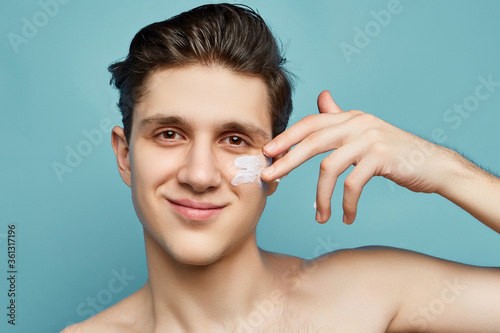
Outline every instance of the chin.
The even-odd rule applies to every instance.
[[[223,256],[223,252],[221,249],[199,248],[195,248],[191,247],[187,249],[184,247],[173,251],[169,251],[174,260],[181,264],[187,265],[198,266],[207,266],[212,264],[220,260]]]
[[[163,247],[172,257],[176,261],[182,264],[197,266],[208,266],[232,256],[248,243],[249,237],[242,237],[238,239],[225,239],[217,237],[216,239],[201,237],[189,237],[181,240],[177,239],[175,243],[171,243],[167,250],[167,248]]]
[[[234,229],[228,230],[213,230],[209,232],[189,231],[176,229],[170,230],[154,230],[157,232],[150,232],[150,228],[145,228],[147,231],[149,242],[156,253],[162,256],[160,252],[169,257],[173,261],[183,265],[202,266],[206,266],[211,265],[229,256],[234,253],[239,252],[239,248],[244,247],[248,242],[253,240],[251,228],[249,227],[245,232]]]

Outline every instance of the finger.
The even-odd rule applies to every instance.
[[[348,146],[344,146],[336,150],[327,156],[320,164],[320,172],[318,180],[316,200],[317,207],[316,222],[323,223],[327,222],[331,215],[331,200],[338,177],[354,163],[358,160],[363,147],[353,144]]]
[[[272,159],[271,165],[277,161],[285,156],[288,152],[287,150],[286,152],[282,153],[277,156],[273,158]],[[278,183],[284,178],[289,175],[287,174],[284,175],[278,178],[272,180],[271,183]],[[264,180],[264,177],[261,177],[261,179],[266,182],[266,180]],[[261,176],[262,176],[262,170],[261,172]]]
[[[287,174],[314,156],[338,148],[343,144],[345,139],[352,133],[351,126],[331,126],[312,133],[300,142],[283,157],[261,172],[262,177],[264,181],[268,182]]]
[[[336,104],[328,90],[325,90],[319,94],[317,101],[318,109],[320,113],[343,113],[344,111]]]
[[[340,114],[323,114],[309,115],[295,123],[282,133],[266,144],[263,148],[263,153],[269,157],[274,157],[286,151],[296,144],[300,142],[313,133],[322,129],[342,123],[361,114],[359,111],[351,111],[347,112],[344,112]]]
[[[343,208],[344,211],[343,222],[347,224],[351,224],[354,222],[357,212],[357,207],[363,188],[366,184],[376,173],[376,161],[368,157],[367,157],[360,161],[346,179],[344,183]]]

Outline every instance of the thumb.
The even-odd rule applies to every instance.
[[[329,91],[325,90],[320,93],[318,97],[317,102],[318,108],[320,113],[342,113],[343,111],[334,101]]]

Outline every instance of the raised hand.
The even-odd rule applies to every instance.
[[[316,220],[322,224],[331,217],[331,199],[337,179],[351,165],[355,166],[344,182],[343,208],[344,212],[343,222],[350,224],[355,220],[358,200],[365,184],[374,176],[383,176],[415,192],[438,192],[449,180],[446,172],[447,164],[457,154],[449,149],[436,145],[396,127],[370,114],[355,110],[345,112],[338,107],[328,91],[323,91],[318,98],[319,114],[307,116],[296,123],[263,147],[264,154],[270,157],[276,157],[284,153],[284,157],[278,159],[261,173],[264,181],[270,182],[282,177],[312,157],[325,152],[332,151],[321,163],[316,197],[317,209]]]

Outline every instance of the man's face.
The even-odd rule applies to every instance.
[[[263,145],[271,139],[272,127],[265,83],[259,78],[239,75],[221,67],[190,66],[186,67],[160,70],[153,74],[149,81],[147,93],[135,109],[130,144],[126,145],[121,129],[115,127],[113,141],[122,177],[131,188],[134,206],[141,222],[152,237],[177,261],[188,264],[210,264],[236,248],[247,245],[254,241],[256,225],[265,205],[267,195],[276,189],[274,185],[254,183],[235,186],[230,184],[237,171],[234,167],[234,159],[243,155],[261,155]],[[122,153],[115,143],[118,139]]]

